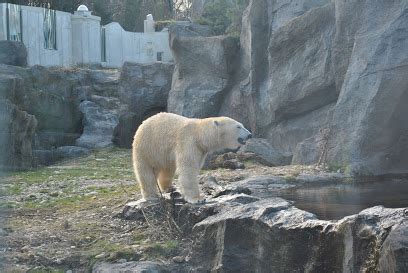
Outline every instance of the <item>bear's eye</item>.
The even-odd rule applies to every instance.
[[[241,126],[238,125],[237,128],[240,129],[241,129]]]

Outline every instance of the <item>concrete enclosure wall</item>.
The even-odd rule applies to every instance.
[[[100,24],[101,18],[96,16],[91,15],[86,17],[79,15],[72,15],[72,35],[73,39],[72,43],[73,61],[76,64],[84,64],[101,63],[101,29]]]
[[[0,40],[5,40],[7,39],[6,34],[6,5],[4,4],[0,4]]]
[[[28,56],[28,65],[34,65],[38,64],[46,66],[70,66],[72,63],[72,50],[71,46],[72,42],[71,21],[71,15],[72,14],[58,11],[56,13],[56,49],[46,49],[44,46],[44,9],[42,8],[25,6],[21,6],[22,12],[22,20],[23,42],[27,48]]]
[[[167,31],[142,33],[130,32],[125,31],[118,23],[114,22],[105,26],[106,36],[106,62],[104,65],[108,67],[121,67],[125,61],[141,63],[155,63],[158,59],[158,52],[161,56],[161,61],[165,62],[169,62],[173,60],[169,45],[168,38],[169,36]]]
[[[118,23],[114,22],[102,27],[105,31],[104,42],[101,38],[101,32],[100,17],[91,15],[90,12],[84,13],[76,12],[73,14],[64,12],[56,11],[56,49],[46,49],[44,45],[44,8],[25,6],[21,6],[22,41],[27,48],[28,56],[28,65],[59,66],[71,66],[81,64],[100,64],[107,67],[121,67],[125,61],[141,63],[153,63],[157,61],[169,62],[173,60],[168,41],[169,37],[168,31],[154,32],[154,22],[152,17],[148,23],[149,27],[144,33],[128,32],[123,29]],[[7,3],[0,3],[0,40],[7,40],[7,19],[6,13]],[[105,52],[106,57],[102,61],[102,51]]]

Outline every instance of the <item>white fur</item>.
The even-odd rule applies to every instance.
[[[133,162],[135,174],[141,188],[142,197],[146,200],[153,200],[158,198],[158,185],[161,191],[167,191],[172,185],[173,177],[177,169],[179,176],[179,185],[184,199],[188,202],[195,203],[203,200],[202,195],[200,193],[197,177],[208,152],[223,149],[237,149],[241,145],[238,141],[238,138],[248,139],[250,132],[244,128],[242,124],[228,117],[221,117],[202,119],[192,119],[169,113],[160,113],[144,121],[137,131],[134,138],[133,145]]]

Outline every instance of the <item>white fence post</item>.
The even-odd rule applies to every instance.
[[[100,24],[101,18],[97,16],[91,15],[91,12],[82,4],[78,9],[72,16],[72,46],[73,64],[101,64],[101,29]]]

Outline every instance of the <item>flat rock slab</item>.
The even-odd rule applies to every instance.
[[[156,262],[143,261],[141,262],[134,262],[114,263],[100,262],[95,264],[92,270],[93,273],[124,273],[122,272],[131,273],[170,273],[171,271],[166,269],[164,264]]]

